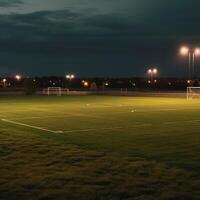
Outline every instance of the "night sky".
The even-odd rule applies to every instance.
[[[187,76],[187,59],[181,58],[178,52],[179,47],[184,44],[195,44],[197,47],[200,43],[200,0],[87,0],[0,0],[0,66],[1,72],[0,76],[11,75],[18,73],[31,76],[56,75],[64,75],[71,72],[83,77],[86,76],[107,76],[111,77],[130,76],[144,76],[149,66],[155,66],[159,69],[160,75],[164,77]]]

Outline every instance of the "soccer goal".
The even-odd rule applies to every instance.
[[[188,87],[187,90],[187,99],[191,99],[200,98],[200,87]]]
[[[57,87],[49,87],[43,90],[43,94],[50,96],[54,96],[52,95],[57,96],[68,95],[69,93],[69,89],[65,88]]]
[[[61,96],[62,94],[62,92],[61,87],[48,87],[47,90],[47,94],[48,96],[52,95]]]

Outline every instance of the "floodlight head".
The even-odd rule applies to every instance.
[[[75,77],[75,75],[73,74],[70,74],[66,75],[66,78],[70,80],[74,79]]]
[[[187,55],[188,55],[189,51],[189,48],[185,46],[183,46],[182,48],[181,46],[180,53],[180,54],[184,56]]]
[[[200,48],[196,48],[194,51],[194,53],[197,57],[198,56],[200,55]]]
[[[109,83],[107,82],[106,81],[105,86],[109,86]]]
[[[71,74],[71,79],[74,79],[75,77],[75,75],[73,74]]]
[[[149,69],[148,72],[148,74],[152,74],[152,69]]]
[[[18,74],[15,76],[16,80],[19,80],[17,81],[21,80],[22,77]]]
[[[153,74],[157,74],[158,72],[159,71],[155,68],[152,70]]]
[[[89,84],[88,81],[84,81],[84,83],[83,83],[85,87],[88,87]]]
[[[66,78],[69,79],[70,79],[70,75],[66,75]]]

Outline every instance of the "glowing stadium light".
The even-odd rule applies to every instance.
[[[194,53],[197,57],[198,56],[200,55],[200,48],[196,48],[194,51]]]
[[[18,74],[15,76],[15,79],[19,81],[19,79],[20,81],[22,77]]]
[[[158,73],[158,70],[155,68],[151,69],[148,69],[148,72],[146,72],[150,75],[153,75],[154,73],[154,75]]]
[[[2,81],[4,82],[2,83],[6,83],[7,81],[8,80],[4,78]]]
[[[148,74],[152,74],[152,69],[149,69],[148,72]]]
[[[105,86],[109,86],[109,83],[107,82],[105,82]]]
[[[74,79],[75,77],[76,76],[72,74],[71,77],[71,79]]]
[[[153,74],[157,74],[158,72],[158,71],[155,67],[152,71]]]
[[[154,80],[154,79],[158,73],[158,69],[156,68],[150,68],[150,70],[149,68],[147,72],[150,78],[150,82],[149,80],[148,83],[151,84],[155,83],[156,85],[157,81],[158,80]]]
[[[89,85],[88,81],[85,81],[84,84],[85,87],[88,87]]]
[[[189,54],[189,48],[185,46],[184,46],[180,48],[180,54],[184,56]]]
[[[89,86],[89,82],[84,80],[82,80],[82,83],[84,87],[88,87]]]
[[[184,46],[180,48],[180,54],[183,56],[188,56],[188,75],[189,79],[194,78],[195,72],[195,57],[200,56],[200,48],[193,48],[195,47],[190,48],[186,46]]]
[[[73,74],[68,74],[67,76],[66,74],[66,79],[71,80],[75,78],[75,75]]]

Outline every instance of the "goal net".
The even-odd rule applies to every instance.
[[[187,99],[191,99],[200,98],[200,87],[188,87],[187,90]]]
[[[47,90],[47,94],[48,96],[53,95],[61,96],[62,95],[61,91],[61,87],[48,87]]]
[[[64,88],[64,89],[60,87],[48,87],[48,88],[43,90],[43,93],[49,96],[54,96],[52,95],[57,96],[67,95],[69,91],[68,89]]]

